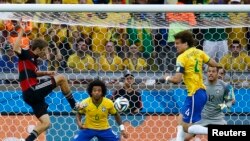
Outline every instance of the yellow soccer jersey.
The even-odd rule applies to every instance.
[[[222,59],[220,61],[221,66],[227,70],[240,71],[245,71],[250,69],[250,57],[246,54],[248,53],[243,52],[242,51],[238,57],[233,57],[230,53],[222,57]]]
[[[177,57],[177,60],[176,64],[177,68],[176,72],[180,72],[183,73],[183,78],[188,92],[188,96],[192,96],[197,90],[201,88],[205,89],[205,85],[203,83],[203,77],[202,68],[203,64],[209,62],[210,58],[206,53],[202,51],[193,47],[188,49]]]
[[[94,60],[89,54],[85,54],[87,55],[83,58],[81,59],[76,53],[72,55],[71,55],[68,60],[67,63],[67,64],[70,68],[75,70],[78,71],[94,70],[95,61]]]
[[[104,130],[110,128],[110,126],[108,122],[108,118],[109,114],[116,114],[117,112],[115,108],[114,107],[114,103],[109,99],[104,97],[100,105],[98,106],[97,106],[94,104],[93,103],[91,97],[85,99],[80,103],[87,107],[83,108],[85,109],[79,111],[80,114],[85,114],[85,119],[84,126],[89,129],[102,130]]]
[[[110,64],[108,61],[105,54],[101,56],[99,62],[100,66],[96,66],[96,70],[101,69],[99,70],[108,71],[116,71],[123,70],[124,68],[124,66],[122,60],[119,56],[115,55],[112,62]]]
[[[92,51],[95,53],[101,54],[104,53],[105,47],[105,43],[106,45],[107,40],[106,40],[108,36],[108,28],[102,27],[84,27],[83,32],[85,35],[89,36],[92,40]]]
[[[144,70],[146,70],[147,66],[146,60],[142,58],[138,58],[137,61],[136,65],[135,63],[134,65],[133,62],[130,58],[128,58],[124,60],[124,63],[125,67],[131,71],[139,71],[137,72]]]

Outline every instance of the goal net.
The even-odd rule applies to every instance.
[[[188,7],[185,11],[186,6],[171,5],[159,6],[158,10],[156,6],[138,5],[130,9],[124,9],[122,5],[113,6],[107,5],[96,5],[96,11],[88,10],[87,6],[72,8],[73,13],[68,10],[58,9],[60,6],[47,5],[47,11],[36,6],[29,5],[26,9],[18,10],[18,6],[0,5],[1,12],[0,19],[0,47],[1,51],[0,68],[0,140],[7,141],[16,141],[21,138],[25,138],[39,121],[34,116],[31,107],[24,103],[18,81],[17,58],[11,49],[19,31],[18,22],[21,18],[25,25],[25,32],[22,38],[21,48],[27,49],[35,38],[45,39],[49,44],[48,60],[38,60],[39,70],[45,71],[49,70],[64,74],[68,79],[75,98],[79,101],[89,96],[85,90],[88,83],[97,78],[103,79],[108,87],[107,97],[111,98],[114,92],[122,88],[124,84],[124,72],[130,70],[135,77],[134,87],[141,95],[135,103],[142,102],[139,112],[125,113],[121,114],[124,123],[129,135],[128,141],[162,141],[170,140],[176,137],[176,129],[179,113],[187,93],[183,83],[177,85],[164,83],[160,80],[165,73],[174,74],[177,54],[175,47],[173,35],[181,31],[190,30],[196,41],[196,47],[203,50],[222,65],[226,70],[224,80],[235,88],[235,95],[236,101],[230,111],[226,112],[226,121],[230,124],[250,124],[249,114],[250,110],[250,91],[249,86],[250,76],[249,72],[250,66],[249,48],[250,42],[249,17],[248,13],[250,8],[238,5],[228,10],[221,6],[214,8],[207,6],[203,9],[199,6]],[[67,101],[58,88],[45,98],[49,106],[48,110],[51,121],[51,127],[39,137],[37,141],[69,141],[73,139],[78,130],[74,115]],[[113,117],[109,117],[109,122],[115,133],[120,133]],[[241,10],[249,9],[238,13],[234,8]],[[239,57],[234,57],[232,53],[239,53]],[[44,81],[48,77],[42,77],[39,81]],[[206,79],[206,70],[203,75]],[[99,10],[105,8],[106,6],[106,11]],[[203,12],[197,12],[199,8]],[[197,138],[206,139],[201,136]],[[80,8],[85,12],[80,12]],[[111,57],[106,56],[110,53]]]

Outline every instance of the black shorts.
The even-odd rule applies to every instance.
[[[43,82],[33,86],[27,90],[23,92],[23,98],[26,103],[31,106],[36,117],[39,118],[43,115],[47,114],[47,111],[48,105],[45,101],[45,97],[52,92],[52,90],[56,88],[56,83],[54,77],[52,77],[47,80]]]

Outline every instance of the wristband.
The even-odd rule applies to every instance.
[[[123,124],[122,123],[119,127],[121,131],[124,130],[125,130],[125,128]]]

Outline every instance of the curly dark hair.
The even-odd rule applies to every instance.
[[[95,81],[90,82],[87,88],[87,91],[90,96],[92,96],[92,94],[91,94],[93,90],[93,87],[96,86],[100,86],[102,89],[102,95],[104,98],[105,94],[106,96],[107,88],[104,82],[98,79],[93,80]]]
[[[175,40],[176,39],[180,39],[182,43],[187,43],[189,47],[193,47],[195,42],[193,36],[191,32],[187,30],[180,32],[174,35]]]

